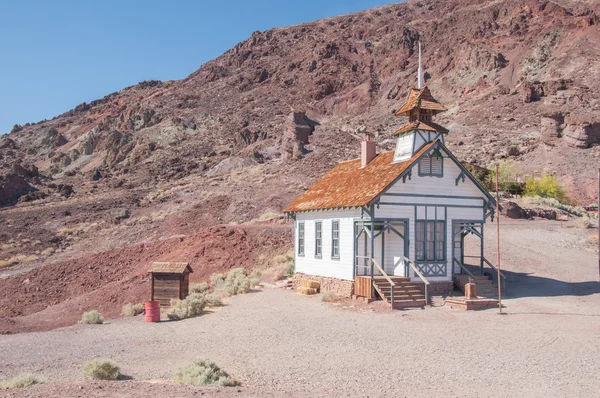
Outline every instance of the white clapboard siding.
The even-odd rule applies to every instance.
[[[354,217],[360,217],[360,210],[333,210],[331,211],[305,212],[297,214],[295,225],[295,237],[296,241],[295,248],[295,272],[348,280],[353,280],[354,242]],[[339,259],[332,258],[332,220],[339,220],[339,248],[340,254]],[[315,224],[318,220],[322,222],[322,258],[315,258]],[[305,256],[299,256],[297,252],[298,248],[298,236],[297,231],[299,222],[305,222]]]

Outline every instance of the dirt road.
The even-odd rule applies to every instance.
[[[513,223],[503,226],[503,267],[510,275],[512,296],[505,301],[507,315],[501,316],[494,310],[471,312],[453,310],[445,306],[385,313],[354,311],[322,302],[319,297],[300,296],[288,291],[270,288],[231,299],[225,308],[195,319],[146,325],[141,318],[116,320],[102,326],[79,325],[47,332],[0,336],[0,379],[24,372],[32,372],[48,377],[48,384],[19,391],[10,391],[11,396],[90,396],[94,397],[171,395],[192,396],[202,393],[219,396],[307,396],[459,396],[596,396],[600,386],[600,285],[597,273],[597,258],[586,245],[590,231],[563,229],[557,224],[532,225]],[[219,390],[174,386],[167,383],[177,367],[199,358],[211,358],[243,383],[243,387]],[[95,357],[108,357],[118,362],[132,381],[108,383],[90,383],[83,380],[81,369],[85,362]],[[495,259],[493,227],[485,233],[489,258]]]

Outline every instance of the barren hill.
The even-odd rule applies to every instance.
[[[435,96],[450,109],[435,120],[450,128],[447,145],[463,160],[486,166],[503,159],[514,159],[525,173],[556,173],[574,201],[587,205],[596,196],[594,180],[600,154],[600,6],[597,2],[557,0],[455,1],[428,0],[403,3],[299,25],[256,33],[181,81],[146,81],[69,111],[51,120],[15,127],[9,135],[0,137],[0,224],[1,261],[37,265],[78,258],[82,253],[101,251],[188,233],[220,223],[244,223],[270,212],[277,212],[338,161],[357,157],[361,132],[375,132],[380,151],[393,147],[391,131],[405,121],[392,115],[409,89],[416,84],[417,41],[423,42],[425,79]],[[309,135],[310,143],[304,146],[297,138]]]

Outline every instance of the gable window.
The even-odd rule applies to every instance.
[[[339,259],[339,221],[332,221],[332,250],[331,257],[334,259]]]
[[[315,223],[315,257],[317,258],[321,258],[322,256],[322,222],[318,221],[316,222]]]
[[[443,177],[443,157],[438,148],[434,152],[423,157],[419,162],[419,176],[424,176]]]
[[[445,221],[430,221],[418,220],[416,223],[416,254],[415,252],[416,261],[445,261]]]
[[[305,252],[305,226],[304,222],[300,222],[298,225],[298,255],[300,256],[304,256]]]

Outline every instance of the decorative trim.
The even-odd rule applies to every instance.
[[[447,276],[447,262],[441,263],[423,263],[419,262],[419,263],[415,262],[416,266],[423,275],[432,277],[439,276]]]
[[[458,177],[457,177],[455,181],[455,185],[458,186],[459,181],[462,179],[463,184],[464,183],[466,178],[465,172],[461,170],[461,172]]]

